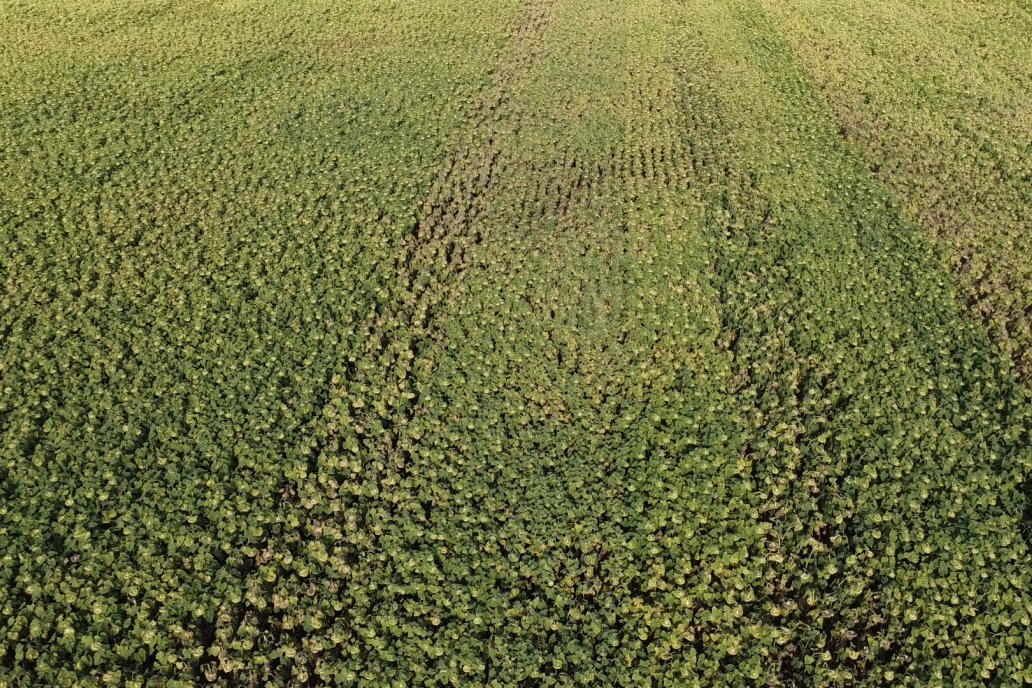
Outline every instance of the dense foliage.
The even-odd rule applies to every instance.
[[[901,199],[903,213],[935,236],[937,252],[957,276],[960,297],[1013,359],[1022,380],[1032,380],[1032,189],[1032,31],[1032,5],[1025,1],[924,0],[903,3],[891,0],[858,3],[820,0],[763,0],[774,21],[771,28],[785,35],[837,114],[845,136],[863,146],[871,167]]]
[[[133,2],[24,0],[0,6],[0,176],[0,336],[0,686],[451,686],[947,686],[1032,684],[1032,578],[1024,514],[1030,469],[1029,400],[1009,361],[955,291],[938,233],[923,231],[906,190],[871,170],[872,149],[843,136],[840,111],[795,40],[782,38],[780,2],[570,0],[286,3],[281,0]]]

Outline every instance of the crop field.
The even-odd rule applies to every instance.
[[[1013,0],[4,0],[0,19],[0,688],[46,687],[709,687],[1032,686],[1032,4]]]

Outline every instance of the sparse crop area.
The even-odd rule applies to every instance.
[[[1032,467],[1029,303],[1032,211],[1032,10],[1024,1],[592,0],[312,0],[13,0],[0,5],[0,621],[0,688],[28,686],[488,686],[815,687],[1032,685]]]

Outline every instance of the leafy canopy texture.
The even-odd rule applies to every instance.
[[[730,0],[310,0],[15,0],[0,4],[0,671],[0,686],[386,686],[654,686],[1018,686],[1032,683],[1029,388],[1030,10],[1021,2]]]

